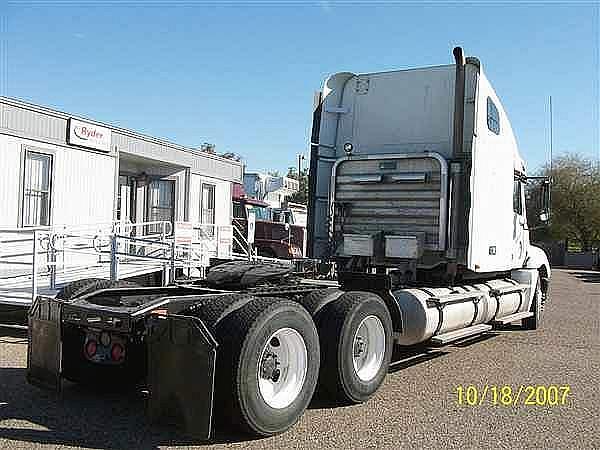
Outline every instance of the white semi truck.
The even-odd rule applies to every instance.
[[[208,439],[214,423],[234,424],[247,431],[264,436],[282,432],[298,421],[315,393],[343,403],[364,403],[378,390],[389,368],[393,346],[439,345],[480,335],[496,326],[521,321],[525,328],[537,329],[549,290],[550,266],[543,251],[529,244],[524,191],[528,179],[506,113],[476,58],[465,58],[457,47],[453,65],[366,74],[338,73],[327,79],[315,107],[311,147],[311,176],[308,230],[311,256],[336,265],[339,287],[330,288],[293,277],[285,266],[232,262],[211,268],[206,281],[155,288],[101,280],[83,280],[65,287],[56,300],[39,296],[31,307],[28,379],[32,384],[60,389],[62,379],[105,386],[142,385],[149,391],[148,415],[158,421],[176,417],[192,435]],[[548,180],[540,180],[542,204],[534,206],[543,219],[548,215]]]

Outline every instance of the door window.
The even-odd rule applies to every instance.
[[[119,175],[119,188],[117,194],[117,212],[116,210],[117,220],[124,222],[134,222],[135,194],[135,181],[133,177],[123,175]]]
[[[164,180],[152,180],[148,186],[148,198],[147,202],[148,206],[148,221],[167,221],[173,223],[174,219],[175,193],[175,181],[171,180]],[[150,227],[151,232],[161,232],[161,226],[157,224]]]
[[[521,195],[522,185],[522,184],[519,180],[515,180],[514,182],[513,199],[513,209],[516,214],[521,215],[523,214],[522,193]]]

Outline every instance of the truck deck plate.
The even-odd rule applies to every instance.
[[[528,311],[524,311],[526,312],[520,312],[507,316],[497,319],[492,323],[495,325],[506,325],[516,321],[531,317],[533,316],[533,313]]]
[[[446,333],[435,336],[431,339],[432,343],[438,345],[443,345],[468,337],[483,333],[492,329],[492,325],[481,324],[461,329]]]

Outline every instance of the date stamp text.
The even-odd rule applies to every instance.
[[[456,403],[460,406],[478,406],[487,405],[508,407],[525,406],[563,406],[569,403],[571,388],[569,385],[521,385],[517,386],[507,385],[489,385],[460,385],[456,386],[454,393],[456,397]]]

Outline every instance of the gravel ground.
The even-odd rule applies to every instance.
[[[388,377],[376,396],[365,405],[342,407],[314,403],[292,430],[282,435],[256,441],[218,429],[215,439],[206,446],[188,440],[174,430],[150,426],[144,418],[144,398],[137,394],[111,394],[92,392],[68,383],[60,396],[27,385],[25,381],[26,340],[21,333],[0,328],[0,449],[36,448],[68,448],[72,447],[121,449],[195,446],[205,448],[509,448],[600,448],[600,436],[598,415],[600,372],[599,331],[600,273],[569,270],[554,270],[550,303],[547,308],[542,329],[534,332],[514,329],[497,331],[471,343],[451,345],[429,352],[419,348],[414,354],[396,354]],[[457,405],[456,386],[471,384],[479,386],[493,385],[569,385],[571,389],[564,406],[493,406],[486,402],[480,406],[461,406]]]

